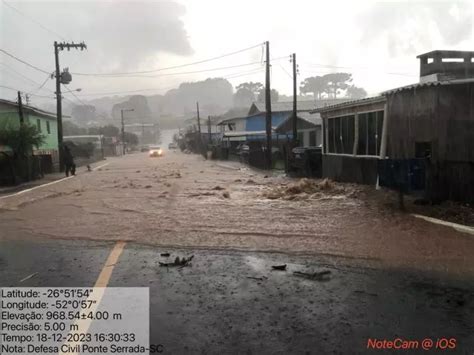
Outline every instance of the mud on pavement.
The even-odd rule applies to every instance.
[[[364,187],[321,180],[292,180],[280,175],[270,176],[237,164],[206,161],[197,156],[169,152],[163,159],[149,159],[144,153],[113,160],[106,167],[30,193],[0,200],[1,283],[14,286],[27,277],[24,286],[90,286],[99,273],[109,249],[118,240],[127,242],[123,253],[115,265],[109,286],[150,286],[151,326],[152,342],[163,344],[168,353],[246,353],[250,354],[325,353],[367,353],[367,339],[392,339],[396,337],[420,341],[427,337],[456,339],[460,351],[473,349],[474,290],[472,257],[474,250],[474,239],[448,228],[421,221],[388,206],[389,200],[374,199]]]

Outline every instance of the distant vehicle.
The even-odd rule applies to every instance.
[[[168,149],[176,149],[178,148],[177,143],[173,142],[171,142],[170,144],[169,142]]]
[[[150,150],[150,147],[146,145],[144,147],[143,145],[140,149],[141,152],[146,152]]]
[[[159,157],[163,156],[163,152],[161,148],[162,147],[156,146],[150,146],[149,149],[149,156],[152,157]]]

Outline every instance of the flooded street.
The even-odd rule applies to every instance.
[[[117,241],[126,241],[124,252],[116,263],[108,287],[150,287],[150,342],[164,345],[165,354],[274,354],[367,353],[369,339],[455,339],[460,354],[474,349],[474,290],[472,257],[474,250],[474,239],[447,227],[435,225],[398,212],[372,196],[371,189],[322,181],[294,180],[281,176],[269,176],[236,163],[208,161],[199,156],[170,151],[162,158],[150,158],[142,152],[96,164],[92,172],[80,171],[76,177],[0,199],[0,283],[5,286],[91,287]],[[187,267],[164,267],[177,257],[193,259]],[[285,270],[273,270],[279,264]]]
[[[363,187],[334,184],[319,191],[300,191],[301,186],[293,186],[298,181],[278,176],[269,177],[237,163],[208,161],[199,156],[168,150],[162,158],[150,158],[143,152],[120,158],[112,158],[92,172],[80,171],[77,177],[16,196],[0,199],[0,226],[5,238],[19,233],[28,238],[42,237],[67,239],[122,240],[158,246],[276,252],[291,254],[336,256],[350,258],[364,265],[438,271],[460,276],[473,275],[474,238],[450,228],[429,223],[387,207],[370,197]]]

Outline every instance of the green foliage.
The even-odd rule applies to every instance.
[[[317,76],[313,77],[309,77],[307,78],[302,82],[301,83],[300,90],[302,94],[312,93],[313,94],[315,99],[321,99],[321,95],[326,92],[327,88],[327,80],[322,76]]]
[[[36,126],[31,125],[27,124],[22,125],[14,128],[10,127],[5,127],[0,130],[0,145],[4,145],[10,147],[13,152],[15,157],[24,157],[31,154],[33,147],[39,147],[43,143],[45,138],[38,130]]]
[[[237,91],[241,89],[243,89],[247,90],[251,92],[255,95],[259,93],[262,88],[264,87],[262,83],[258,82],[244,82],[235,87]]]
[[[321,99],[324,93],[329,98],[337,98],[341,91],[346,91],[346,96],[356,98],[365,97],[366,93],[364,89],[351,85],[352,81],[352,74],[340,72],[342,73],[330,73],[322,76],[308,77],[301,83],[300,90],[302,94],[312,93],[315,99]]]
[[[337,98],[337,96],[341,90],[346,90],[349,86],[352,81],[352,74],[346,73],[331,73],[323,76],[327,83],[327,89],[328,96],[333,95],[333,98]]]

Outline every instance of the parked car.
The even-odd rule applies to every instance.
[[[177,143],[173,142],[171,142],[170,144],[169,142],[168,149],[176,149],[178,148]]]
[[[158,146],[150,146],[149,152],[149,156],[152,157],[162,157],[163,155],[163,150]]]

